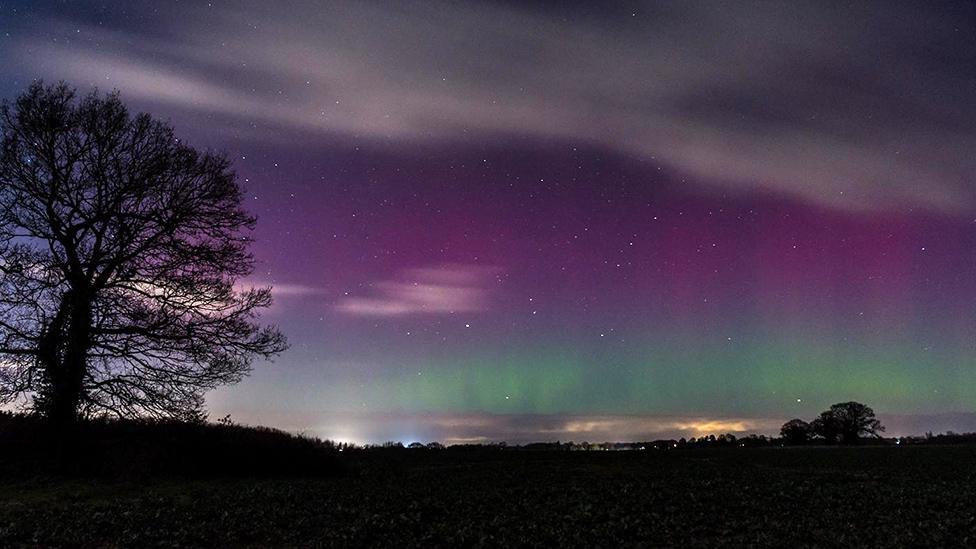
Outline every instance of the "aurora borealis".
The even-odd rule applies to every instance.
[[[118,90],[126,102],[171,121],[183,139],[227,152],[249,192],[249,207],[260,217],[253,250],[261,265],[250,284],[273,284],[277,303],[264,315],[289,335],[291,350],[243,382],[210,395],[211,415],[356,441],[621,440],[727,432],[774,432],[786,418],[812,416],[836,401],[857,400],[875,407],[893,434],[976,429],[976,32],[976,8],[968,4],[873,3],[643,3],[497,2],[441,3],[185,2],[0,2],[0,94],[10,99],[36,78]]]

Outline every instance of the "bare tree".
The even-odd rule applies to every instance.
[[[247,249],[255,219],[242,208],[242,193],[226,157],[194,150],[175,137],[171,128],[146,114],[131,115],[115,93],[102,97],[95,92],[80,99],[66,84],[51,86],[35,83],[12,103],[4,102],[0,114],[0,389],[0,398],[8,402],[25,395],[34,409],[59,422],[70,422],[81,415],[104,414],[186,418],[200,417],[205,391],[243,378],[255,357],[269,358],[285,349],[285,340],[277,329],[256,324],[257,311],[271,304],[270,288],[238,289],[234,285],[253,270],[253,260]]]

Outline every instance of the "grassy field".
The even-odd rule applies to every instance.
[[[867,447],[863,448],[709,449],[631,452],[572,452],[387,450],[348,454],[349,475],[333,478],[112,481],[54,479],[6,480],[0,484],[0,546],[387,546],[392,547],[495,546],[968,546],[976,545],[976,447]]]

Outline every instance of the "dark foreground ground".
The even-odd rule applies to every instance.
[[[863,448],[712,449],[630,452],[576,452],[388,450],[345,456],[351,473],[343,477],[191,480],[161,479],[136,481],[64,479],[0,480],[0,546],[374,546],[397,547],[472,546],[604,547],[613,546],[976,546],[976,447],[867,447]]]

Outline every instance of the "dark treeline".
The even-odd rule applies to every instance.
[[[673,439],[663,439],[641,442],[603,442],[599,443],[567,441],[543,442],[520,444],[508,444],[503,442],[479,444],[462,444],[446,445],[436,442],[423,443],[415,442],[406,445],[394,441],[371,445],[344,444],[335,446],[347,451],[392,451],[445,450],[449,451],[482,450],[507,451],[643,451],[651,450],[660,451],[703,448],[752,448],[797,446],[788,439],[757,434],[739,435],[729,434]],[[976,433],[957,433],[950,431],[940,434],[927,433],[919,436],[881,437],[860,440],[859,445],[876,446],[921,445],[961,445],[976,444]],[[804,446],[831,446],[824,440],[815,438],[808,441]]]
[[[640,442],[542,442],[519,445],[508,445],[504,443],[452,445],[450,449],[503,449],[565,451],[669,450],[689,448],[747,448],[815,445],[838,445],[965,444],[976,443],[976,433],[948,433],[936,435],[928,433],[923,437],[882,437],[885,428],[876,417],[872,408],[859,402],[850,401],[835,404],[809,422],[797,418],[789,420],[782,426],[779,437],[754,434],[739,436],[730,433],[678,439],[662,439]],[[443,445],[435,442],[424,444],[414,441],[406,449],[444,449]],[[367,446],[366,449],[391,449],[404,448],[403,444],[396,442],[388,442],[380,445]]]
[[[147,419],[123,420],[102,418],[80,421],[67,431],[35,414],[0,413],[0,446],[5,449],[0,458],[0,475],[15,476],[53,475],[140,478],[148,476],[212,477],[311,476],[346,475],[358,461],[355,456],[413,456],[429,452],[444,452],[474,455],[497,452],[561,452],[596,451],[677,452],[698,449],[725,449],[771,448],[795,446],[789,438],[752,434],[746,435],[726,434],[635,442],[538,442],[519,445],[500,443],[446,445],[438,442],[404,444],[397,442],[369,445],[340,443],[263,427],[236,425],[228,416],[213,423]],[[948,433],[908,437],[875,437],[859,441],[863,445],[888,446],[911,445],[957,445],[976,444],[976,433]],[[830,446],[825,438],[810,438],[804,446]]]

